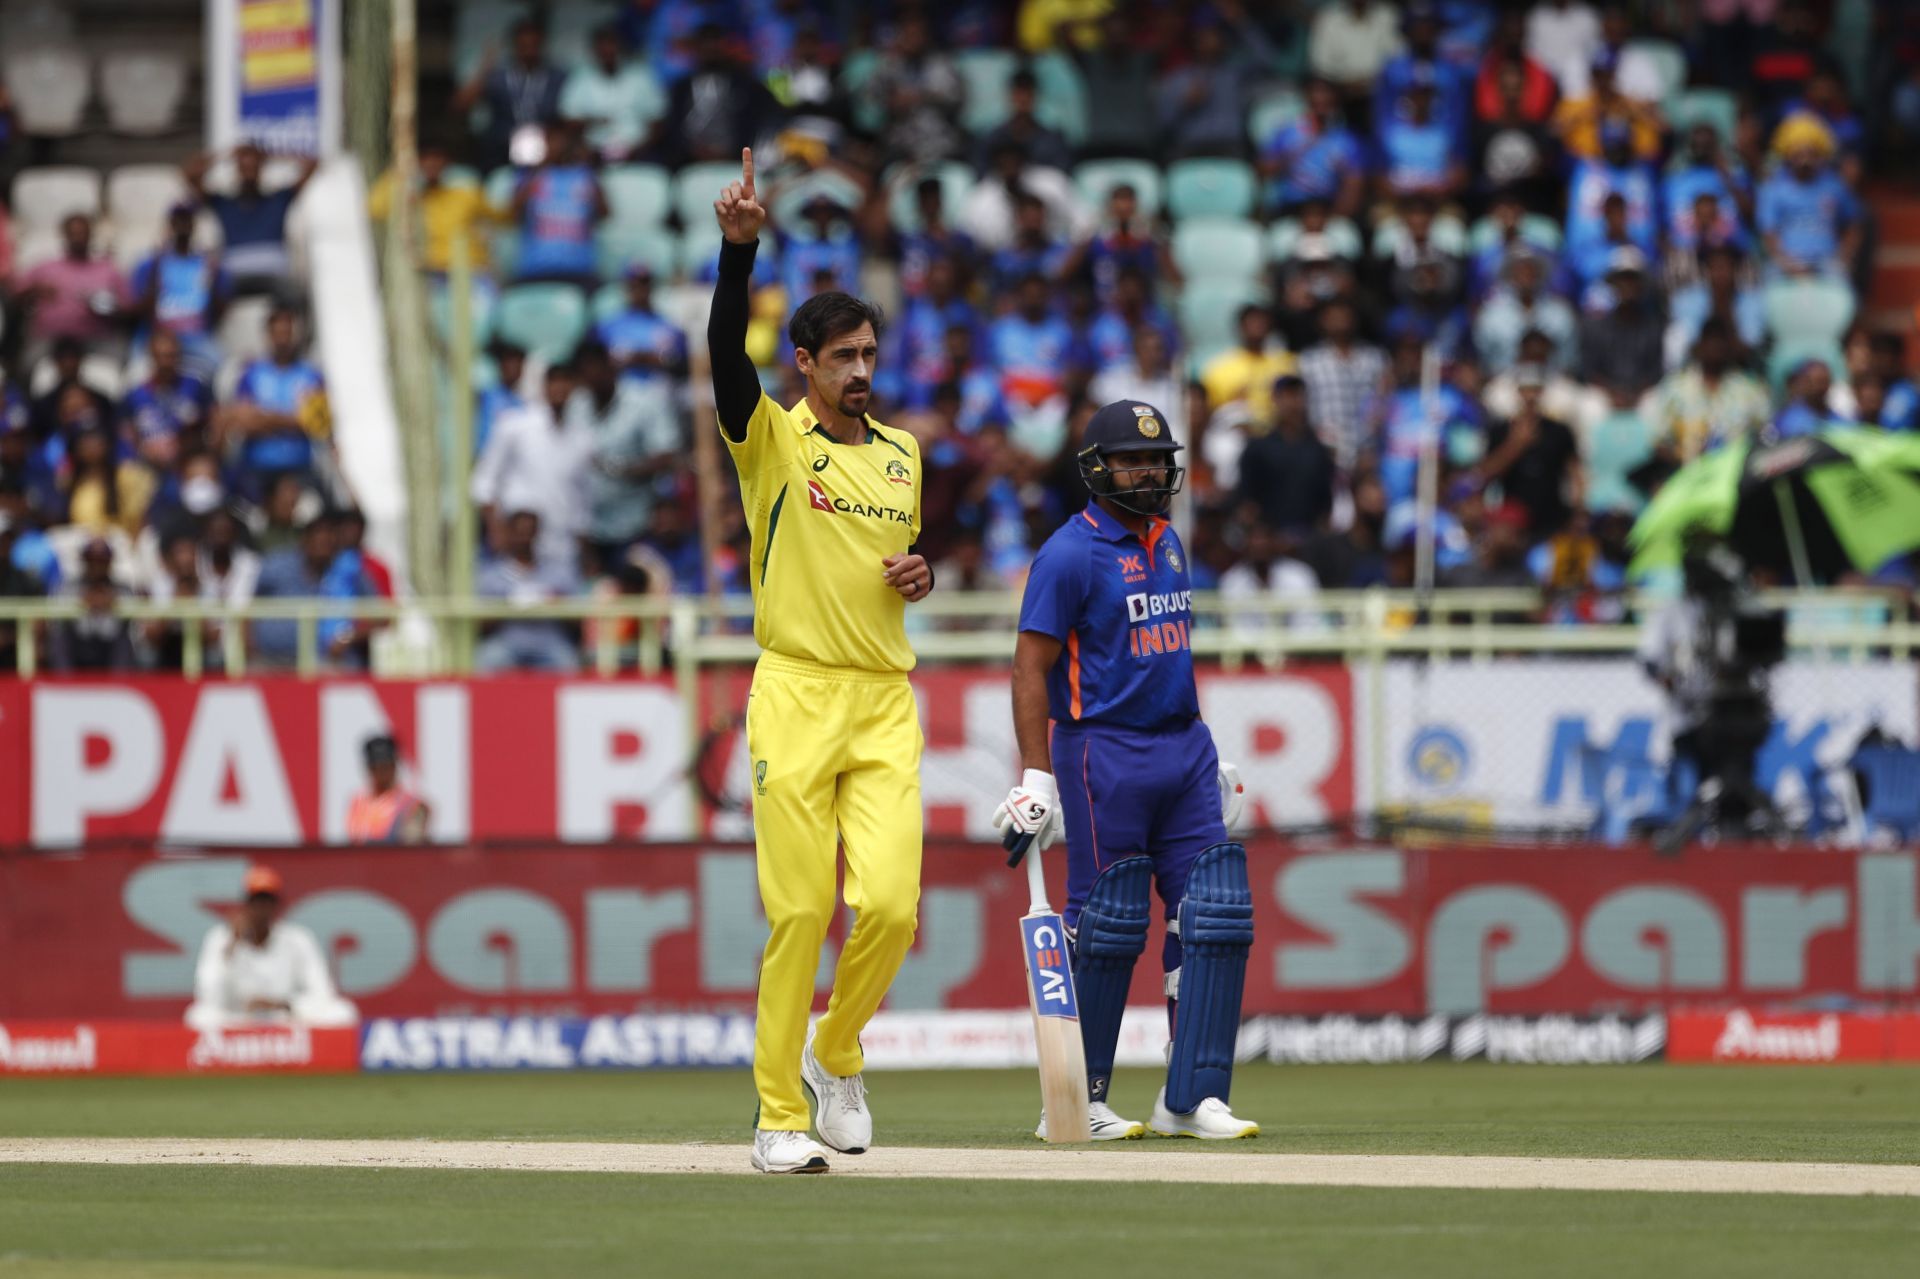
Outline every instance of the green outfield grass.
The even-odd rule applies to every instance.
[[[1920,1163],[1920,1070],[1885,1067],[1535,1067],[1429,1064],[1385,1067],[1242,1067],[1235,1076],[1234,1107],[1264,1124],[1259,1143],[1179,1144],[1200,1154],[1229,1154],[1254,1149],[1333,1153],[1505,1154]],[[8,1080],[0,1083],[0,1135],[391,1137],[629,1141],[746,1141],[755,1108],[750,1078],[742,1071],[652,1073]],[[1028,1145],[1037,1115],[1037,1082],[1030,1072],[889,1072],[868,1077],[878,1137],[888,1145]],[[1145,1119],[1160,1079],[1158,1071],[1120,1071],[1111,1094],[1121,1113]]]
[[[1207,1274],[1475,1279],[1484,1275],[1626,1276],[1887,1276],[1911,1274],[1920,1251],[1920,1200],[1727,1195],[673,1176],[349,1169],[0,1165],[0,1279],[295,1279],[426,1276],[976,1276],[1023,1272],[1105,1278]],[[1213,1146],[1153,1140],[1128,1147],[1224,1158],[1251,1151],[1501,1154],[1920,1163],[1920,1071],[1884,1068],[1536,1068],[1432,1065],[1372,1068],[1244,1068],[1235,1082],[1235,1106],[1266,1124],[1260,1141]],[[0,1136],[412,1137],[741,1142],[742,1167],[753,1096],[743,1072],[262,1078],[10,1080],[0,1084]],[[876,1074],[871,1082],[880,1138],[889,1145],[1030,1145],[1036,1087],[1030,1072]],[[1114,1092],[1124,1111],[1144,1115],[1158,1076],[1124,1071]]]

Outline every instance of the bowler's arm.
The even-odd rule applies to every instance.
[[[1028,630],[1019,632],[1014,658],[1012,679],[1014,720],[1017,744],[1023,768],[1050,774],[1049,709],[1046,685],[1047,676],[1057,661],[1063,646],[1061,641],[1042,632]]]

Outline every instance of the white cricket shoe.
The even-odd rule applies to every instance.
[[[798,1131],[756,1129],[751,1156],[752,1166],[759,1171],[769,1173],[824,1173],[829,1171],[827,1152],[804,1132]]]
[[[1142,1122],[1126,1119],[1116,1114],[1108,1104],[1103,1102],[1090,1102],[1089,1107],[1090,1130],[1093,1141],[1108,1141],[1142,1139],[1146,1132],[1146,1127]],[[1035,1132],[1036,1139],[1047,1140],[1046,1116],[1044,1110]]]
[[[802,1080],[815,1102],[814,1128],[823,1143],[834,1150],[850,1154],[862,1154],[872,1143],[872,1119],[865,1103],[862,1075],[857,1074],[843,1077],[832,1075],[818,1062],[813,1050],[815,1028],[809,1027],[802,1055]]]
[[[1157,1096],[1150,1121],[1151,1128],[1158,1135],[1168,1137],[1191,1137],[1209,1140],[1226,1140],[1256,1137],[1260,1131],[1258,1123],[1235,1117],[1225,1102],[1211,1097],[1202,1100],[1193,1112],[1186,1114],[1173,1113],[1166,1105],[1166,1095],[1164,1087]]]

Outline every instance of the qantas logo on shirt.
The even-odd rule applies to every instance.
[[[810,480],[808,484],[810,501],[813,508],[829,513],[848,513],[889,522],[912,524],[911,513],[896,508],[865,504],[838,497],[830,497],[818,481]]]

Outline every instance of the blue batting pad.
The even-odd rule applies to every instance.
[[[1091,886],[1077,922],[1073,951],[1084,1053],[1088,1067],[1090,1100],[1105,1101],[1134,963],[1145,947],[1150,921],[1151,860],[1143,855],[1120,859],[1099,874]]]
[[[1253,909],[1243,846],[1224,842],[1205,849],[1194,861],[1176,917],[1185,956],[1178,977],[1178,991],[1167,1084],[1167,1106],[1177,1113],[1190,1113],[1208,1096],[1228,1101],[1243,996],[1246,964],[1253,937]]]

